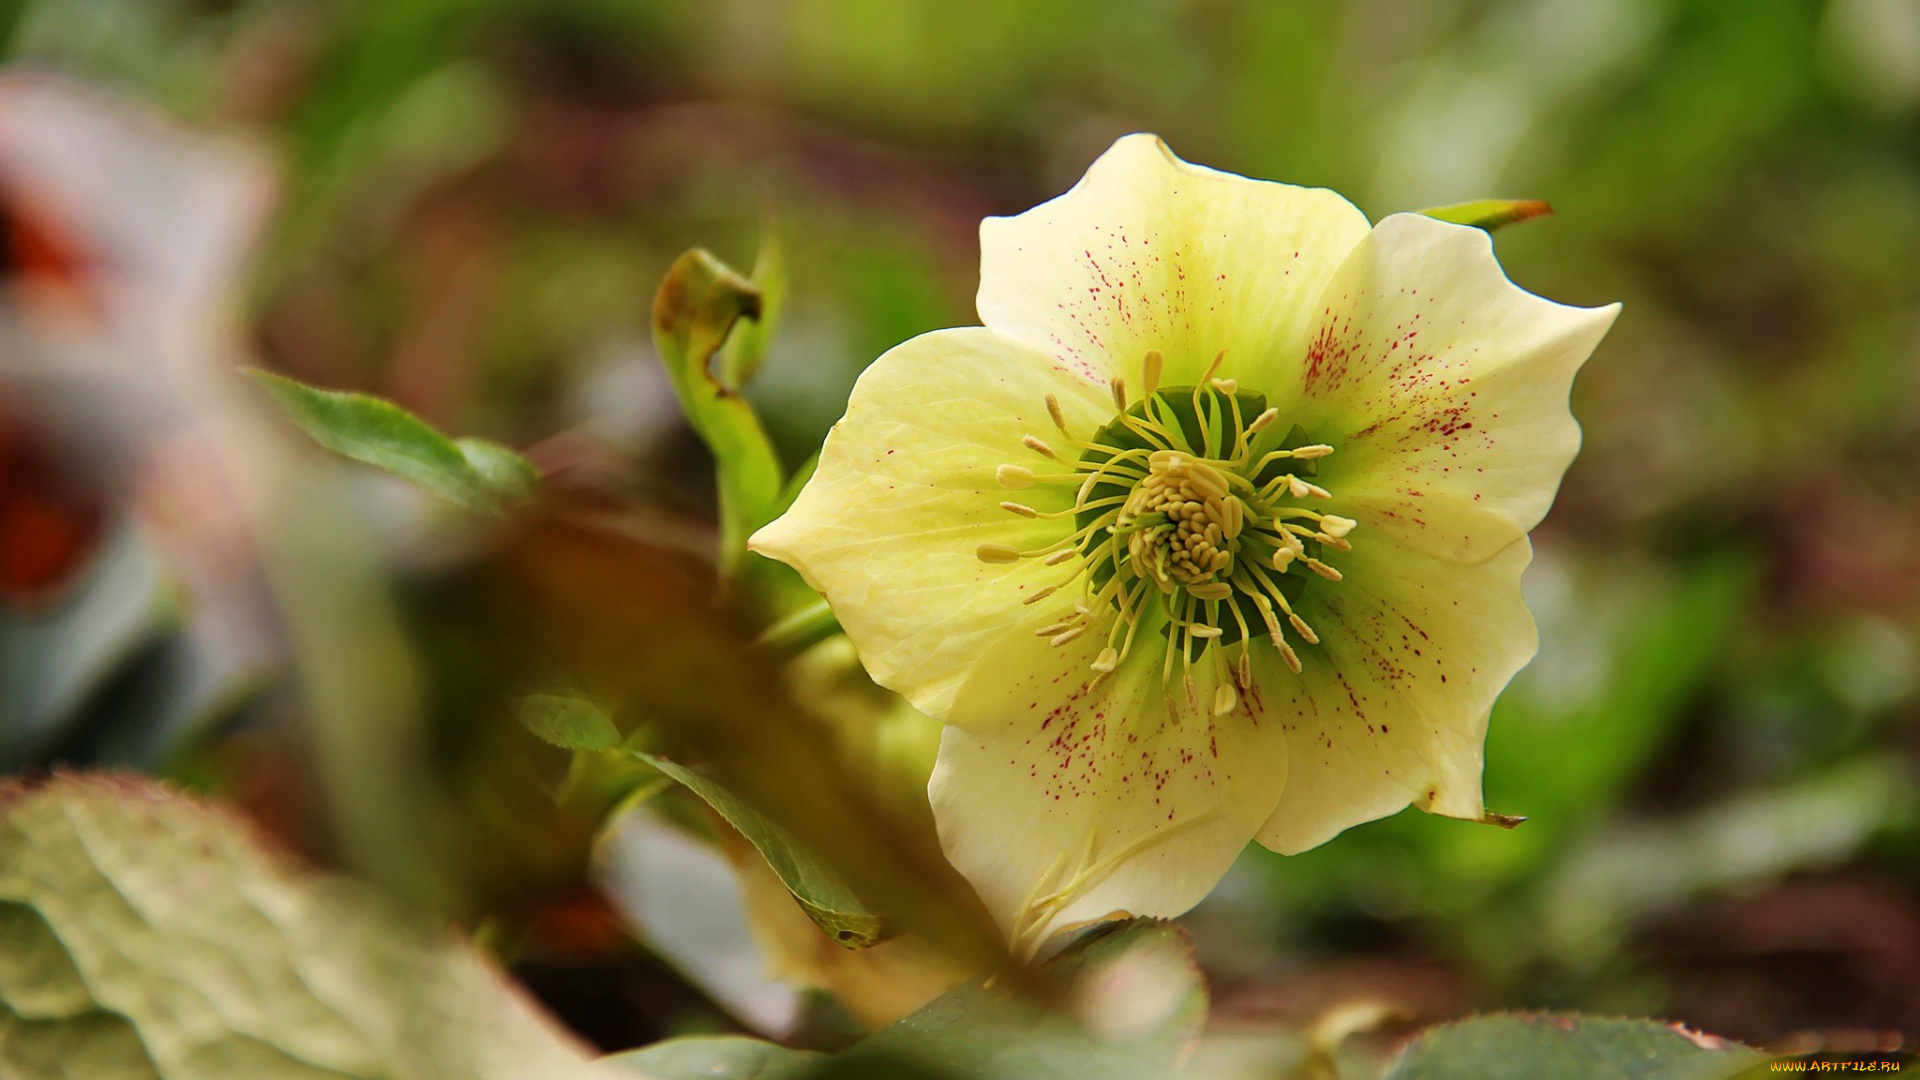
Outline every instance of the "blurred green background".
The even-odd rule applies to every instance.
[[[20,0],[0,6],[5,58],[70,73],[193,123],[262,135],[280,158],[282,195],[247,288],[246,324],[261,362],[309,382],[387,394],[446,429],[524,446],[545,471],[607,495],[710,520],[711,475],[698,442],[682,428],[647,338],[652,289],[680,250],[702,244],[744,267],[770,221],[791,264],[788,310],[752,393],[790,464],[813,452],[865,363],[909,335],[974,321],[978,221],[1060,193],[1116,135],[1154,130],[1190,161],[1344,192],[1371,216],[1491,195],[1548,199],[1557,215],[1500,233],[1501,261],[1521,286],[1571,304],[1625,301],[1624,316],[1580,377],[1573,402],[1587,442],[1544,526],[1526,585],[1543,633],[1541,653],[1496,707],[1488,748],[1488,805],[1531,820],[1512,832],[1404,813],[1290,860],[1254,848],[1189,923],[1215,985],[1216,1024],[1308,1017],[1339,995],[1385,994],[1425,1017],[1514,1004],[1670,1015],[1731,1036],[1768,1040],[1799,1029],[1920,1029],[1920,855],[1915,633],[1920,630],[1920,4],[1909,0],[1425,0],[1421,3],[1224,0],[688,0]],[[584,998],[549,971],[533,979],[566,1013]]]

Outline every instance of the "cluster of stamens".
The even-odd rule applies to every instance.
[[[1308,443],[1297,427],[1283,439],[1270,431],[1279,414],[1229,379],[1216,378],[1220,355],[1195,387],[1160,389],[1161,354],[1149,350],[1142,364],[1143,399],[1131,408],[1126,383],[1115,377],[1111,387],[1118,415],[1085,440],[1073,435],[1054,396],[1045,400],[1055,426],[1079,457],[1070,461],[1036,435],[1023,438],[1026,449],[1068,467],[1068,472],[1045,476],[1017,463],[1000,466],[996,479],[1007,489],[1073,484],[1072,507],[1049,513],[1009,500],[1002,508],[1028,518],[1071,518],[1075,528],[1067,537],[1034,551],[987,543],[977,549],[981,560],[1000,564],[1036,557],[1051,566],[1079,559],[1064,579],[1029,596],[1026,603],[1042,602],[1085,575],[1081,595],[1058,619],[1035,632],[1061,647],[1099,629],[1108,639],[1091,666],[1103,678],[1131,654],[1143,622],[1167,627],[1161,679],[1169,685],[1177,662],[1189,699],[1194,696],[1193,664],[1211,661],[1219,676],[1212,706],[1216,715],[1230,713],[1251,685],[1250,652],[1256,638],[1265,637],[1296,674],[1302,663],[1285,630],[1311,645],[1320,639],[1293,607],[1311,575],[1337,582],[1342,575],[1318,557],[1324,549],[1348,550],[1353,520],[1309,509],[1300,502],[1332,497],[1309,479],[1332,446]]]

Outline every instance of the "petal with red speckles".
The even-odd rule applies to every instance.
[[[1327,280],[1369,229],[1365,215],[1335,192],[1255,180],[1186,163],[1156,137],[1139,133],[1117,141],[1069,192],[1021,214],[983,220],[979,315],[988,328],[1074,365],[1101,383],[1117,373],[1137,386],[1145,351],[1158,348],[1165,356],[1165,385],[1195,383],[1219,350],[1227,350],[1221,374],[1252,386],[1295,372],[1312,334],[1317,301]]]
[[[1258,839],[1269,847],[1289,855],[1314,847],[1353,825],[1397,812],[1410,804],[1448,817],[1482,818],[1481,779],[1485,725],[1494,699],[1514,674],[1531,659],[1538,644],[1534,623],[1521,597],[1520,578],[1531,557],[1531,544],[1523,538],[1485,561],[1466,566],[1382,543],[1358,544],[1339,561],[1346,578],[1334,588],[1309,589],[1297,607],[1321,637],[1321,645],[1300,648],[1303,667],[1300,713],[1286,720],[1290,765],[1287,785]],[[1287,674],[1276,662],[1262,684],[1283,683]]]
[[[1107,386],[1078,379],[1051,359],[976,327],[925,333],[889,351],[866,370],[852,392],[847,411],[826,440],[815,475],[786,514],[754,535],[751,549],[794,566],[830,603],[874,679],[936,717],[945,711],[961,681],[990,642],[1036,614],[1022,600],[1070,572],[1032,557],[1010,565],[982,563],[975,552],[982,543],[1003,543],[1019,549],[1043,548],[1071,532],[1070,519],[1028,519],[1001,509],[1002,500],[1016,500],[1046,512],[1072,506],[1070,485],[1007,491],[996,483],[996,468],[1011,462],[1041,473],[1066,470],[1022,445],[1023,435],[1057,439],[1044,400],[1054,393],[1070,423],[1089,431],[1111,416]]]
[[[1280,409],[1338,452],[1321,462],[1319,482],[1338,496],[1334,511],[1361,522],[1353,542],[1385,536],[1422,551],[1466,563],[1487,558],[1523,536],[1544,516],[1580,444],[1580,432],[1567,404],[1573,377],[1610,326],[1620,307],[1578,308],[1547,301],[1515,286],[1500,269],[1485,231],[1406,214],[1388,217],[1350,254],[1324,295],[1319,325],[1294,395],[1268,392]]]
[[[1055,932],[1121,911],[1136,915],[1175,917],[1203,898],[1270,815],[1287,776],[1287,740],[1280,725],[1288,704],[1250,695],[1228,716],[1215,716],[1209,707],[1216,684],[1209,665],[1196,665],[1194,695],[1188,700],[1176,668],[1171,701],[1161,685],[1161,649],[1139,649],[1106,680],[1089,689],[1090,665],[1103,642],[1090,635],[1058,648],[1022,629],[1003,638],[986,654],[955,699],[929,791],[943,847],[1021,949],[1029,951]]]

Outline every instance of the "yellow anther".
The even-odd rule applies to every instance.
[[[1110,392],[1117,408],[1120,412],[1124,413],[1128,406],[1128,398],[1124,380],[1118,376],[1114,376],[1110,381]]]
[[[1000,503],[1002,509],[1027,518],[1039,518],[1039,512],[1031,507],[1019,503],[1004,501]]]
[[[1022,442],[1027,448],[1050,458],[1058,460],[1058,456],[1053,449],[1040,439],[1031,435],[1023,436]]]
[[[1017,465],[1003,464],[996,469],[996,480],[1003,487],[1011,489],[1024,489],[1032,487],[1035,481],[1035,475],[1031,470]]]
[[[1276,647],[1291,670],[1296,674],[1302,673],[1302,665],[1299,657],[1293,648],[1286,642],[1276,635],[1274,641]]]
[[[1019,550],[1009,545],[998,543],[983,543],[977,547],[976,554],[980,561],[993,564],[1008,564],[1016,562],[1022,557]]]
[[[1045,402],[1050,416],[1055,426],[1064,432],[1068,429],[1060,404],[1056,396],[1050,393],[1045,396]]]
[[[1232,685],[1223,682],[1215,688],[1213,706],[1213,715],[1218,716],[1224,716],[1232,712],[1238,703],[1238,695]]]
[[[1320,530],[1326,535],[1337,539],[1346,537],[1356,526],[1357,522],[1351,519],[1334,515],[1323,515],[1320,521]]]

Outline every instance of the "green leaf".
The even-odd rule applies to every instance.
[[[537,472],[529,462],[506,447],[479,439],[452,441],[421,419],[385,399],[359,393],[321,390],[264,370],[247,369],[246,373],[263,387],[288,419],[319,444],[343,456],[388,471],[441,498],[470,509],[493,509],[526,496],[537,482]]]
[[[637,752],[633,755],[662,772],[692,792],[752,844],[811,919],[838,943],[847,948],[865,948],[885,941],[894,931],[863,905],[839,875],[807,849],[786,830],[712,780],[684,766],[657,756]]]
[[[85,1076],[93,1080],[187,1080],[229,1076],[263,1080],[310,1080],[314,1077],[421,1080],[449,1077],[587,1079],[597,1074],[587,1055],[512,989],[465,943],[409,919],[359,883],[302,870],[261,848],[249,827],[226,813],[136,779],[66,776],[36,788],[13,785],[0,792],[0,1022],[8,1033],[0,1049],[0,1075],[30,1079]]]
[[[606,1057],[602,1063],[659,1080],[785,1080],[806,1075],[827,1056],[818,1052],[788,1049],[766,1041],[742,1036],[694,1036],[669,1039],[640,1049]]]
[[[775,515],[782,492],[782,473],[776,453],[752,406],[739,394],[740,382],[757,368],[759,332],[725,359],[718,356],[737,323],[763,321],[766,299],[760,288],[704,250],[695,249],[677,260],[661,283],[653,306],[653,330],[656,347],[687,419],[712,452],[718,473],[722,572],[731,578],[745,559],[747,537]]]
[[[1137,919],[1100,925],[1083,932],[1034,974],[1046,1001],[973,982],[944,995],[917,1012],[867,1038],[836,1060],[847,1063],[920,1060],[995,1080],[1064,1080],[1088,1076],[1112,1080],[1166,1077],[1199,1036],[1207,1015],[1207,994],[1185,933],[1168,921]]]
[[[1539,1014],[1481,1016],[1429,1029],[1406,1050],[1385,1080],[1723,1080],[1768,1061],[1767,1056],[1742,1045],[1646,1020]]]
[[[1550,215],[1553,211],[1549,203],[1539,200],[1485,199],[1424,209],[1416,212],[1438,220],[1480,228],[1488,231]]]
[[[455,445],[486,487],[498,497],[506,501],[518,501],[532,496],[538,490],[539,472],[525,457],[508,447],[492,441],[473,437],[455,439]]]
[[[605,711],[582,698],[553,694],[534,694],[522,699],[519,719],[531,733],[554,746],[575,751],[603,751],[615,749],[622,742],[619,730]]]

